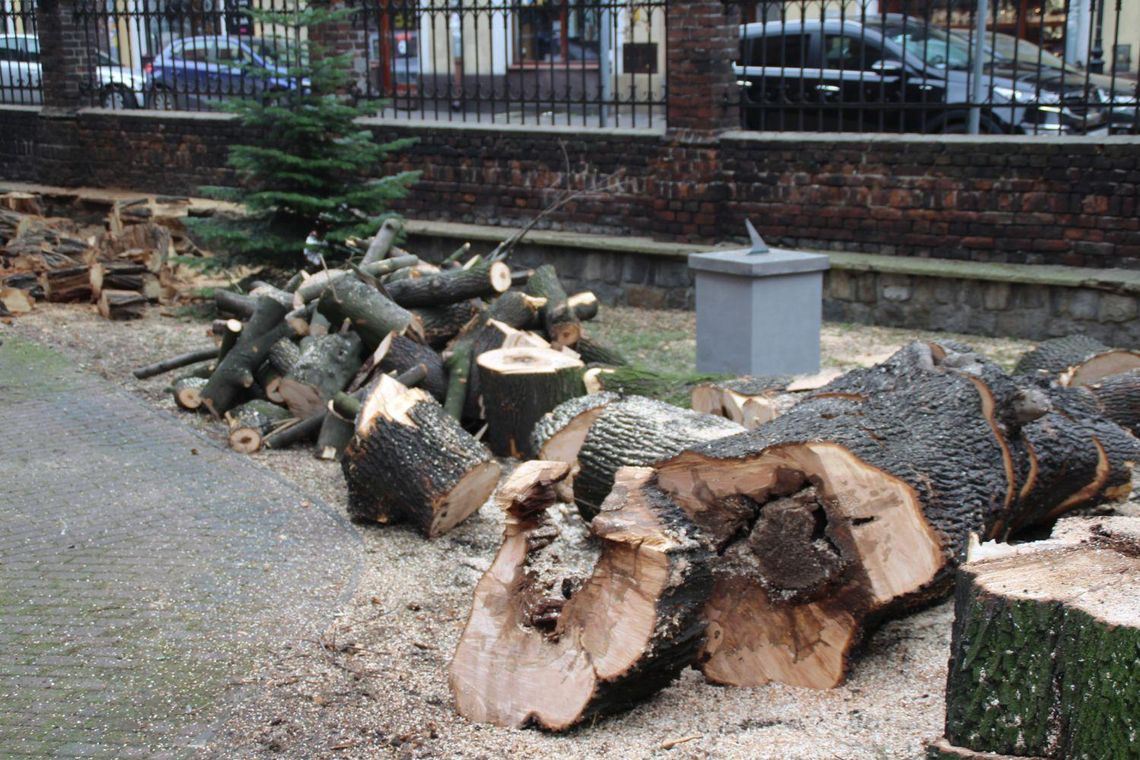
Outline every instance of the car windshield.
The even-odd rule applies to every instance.
[[[1032,43],[1009,35],[999,33],[992,35],[987,35],[986,44],[987,50],[992,48],[994,55],[1008,61],[1019,61],[1037,64],[1039,60],[1041,65],[1051,68],[1064,69],[1074,73],[1080,73],[1080,70],[1070,64],[1066,64],[1064,60]]]
[[[911,55],[923,59],[927,65],[939,68],[963,70],[969,67],[970,56],[969,46],[949,33],[938,29],[915,24],[897,25],[887,24],[883,30],[885,36]]]

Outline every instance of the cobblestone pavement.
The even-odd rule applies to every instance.
[[[349,524],[261,466],[221,448],[109,384],[76,371],[59,355],[0,331],[0,756],[186,756],[207,740],[214,725],[254,679],[260,655],[270,643],[316,637],[353,590],[361,565],[361,539]]]

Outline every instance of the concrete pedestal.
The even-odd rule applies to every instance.
[[[745,249],[689,254],[688,265],[695,273],[697,325],[697,371],[743,375],[813,373],[819,370],[823,272],[830,266],[826,255],[774,249],[759,254]]]

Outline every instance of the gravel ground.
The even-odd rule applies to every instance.
[[[948,602],[883,626],[868,639],[846,685],[826,692],[774,685],[750,690],[709,686],[693,671],[634,710],[561,735],[500,729],[468,723],[452,711],[445,669],[467,616],[473,587],[498,548],[503,522],[495,509],[485,508],[447,535],[429,543],[406,529],[362,526],[368,561],[357,595],[318,641],[284,641],[261,657],[263,665],[215,737],[209,755],[229,757],[577,757],[920,758],[923,741],[942,734],[944,684],[952,611]],[[177,414],[162,377],[140,382],[129,375],[130,368],[207,344],[204,323],[157,314],[135,323],[104,322],[87,306],[52,306],[23,317],[9,329],[63,351],[82,366],[117,382],[159,407]],[[692,313],[603,308],[593,332],[657,366],[691,366],[694,350]],[[917,336],[911,331],[828,324],[823,334],[824,365],[842,367],[871,363]],[[254,454],[255,458],[337,508],[345,509],[345,492],[339,466],[315,460],[307,450]],[[964,337],[1008,366],[1029,344],[1021,341]],[[182,418],[224,443],[222,427],[185,413]]]

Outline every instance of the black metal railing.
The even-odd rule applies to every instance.
[[[519,0],[355,0],[360,11],[355,26],[361,36],[363,58],[358,81],[362,94],[387,100],[381,115],[401,119],[607,127],[650,127],[664,124],[666,0],[556,0],[544,3]]]
[[[303,77],[297,74],[304,51],[304,29],[253,15],[258,11],[285,16],[298,10],[300,0],[135,0],[126,3],[86,0],[77,8],[77,19],[85,37],[90,57],[84,90],[91,105],[121,109],[142,108],[201,111],[222,109],[233,99],[278,98],[284,92],[303,86]]]
[[[1120,31],[1120,4],[1105,6],[1106,0],[1047,0],[1030,8],[1027,0],[937,0],[880,0],[877,6],[839,0],[814,0],[810,2],[766,2],[742,4],[741,44],[735,66],[742,123],[748,129],[772,131],[810,131],[1029,134],[1036,135],[1137,133],[1140,122],[1135,61],[1130,60]],[[1104,49],[1116,51],[1109,61],[1104,60]]]
[[[42,103],[42,69],[34,0],[0,0],[0,104],[35,105]]]

